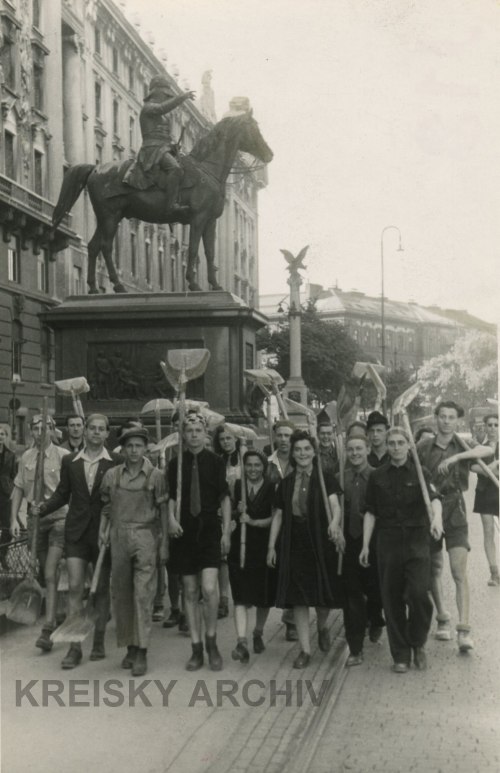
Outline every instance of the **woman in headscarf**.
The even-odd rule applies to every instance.
[[[253,634],[253,650],[257,655],[264,651],[263,630],[271,607],[275,603],[276,581],[275,570],[267,566],[266,559],[275,487],[273,483],[264,477],[267,467],[267,458],[259,450],[248,450],[243,457],[246,487],[246,509],[241,501],[242,483],[239,479],[235,484],[233,517],[234,527],[231,538],[231,548],[228,556],[229,576],[234,605],[234,616],[237,639],[237,643],[232,653],[232,658],[246,664],[249,660],[247,632],[248,624],[248,609],[252,606],[256,606],[256,622]],[[240,566],[241,525],[246,523],[246,542],[244,568]]]
[[[309,607],[316,607],[319,649],[327,652],[331,645],[329,632],[326,626],[329,609],[342,607],[341,581],[337,574],[337,557],[329,530],[330,514],[326,509],[321,490],[317,466],[316,443],[310,434],[300,430],[293,433],[291,440],[290,460],[294,470],[281,481],[276,492],[274,513],[269,540],[267,561],[269,566],[278,566],[278,582],[276,606],[284,608],[293,608],[301,651],[293,664],[295,668],[305,668],[310,660]],[[340,490],[333,476],[326,474],[324,478],[329,507],[334,514],[340,506],[337,495]],[[275,546],[281,531],[278,555]]]

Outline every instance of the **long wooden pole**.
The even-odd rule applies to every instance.
[[[491,469],[486,465],[482,459],[475,459],[472,463],[478,464],[484,472],[496,486],[499,489],[499,479],[495,475]],[[471,446],[462,438],[457,434],[456,436],[460,444],[464,450],[472,450]]]
[[[183,425],[185,413],[185,401],[186,383],[185,364],[184,362],[179,378],[179,405],[178,412],[179,416],[178,437],[177,479],[176,508],[176,512],[175,516],[178,523],[180,523],[181,519],[182,480],[182,466],[183,444]]]
[[[342,432],[340,428],[340,432],[336,431],[336,445],[339,464],[339,482],[341,490],[341,494],[339,496],[339,500],[341,512],[340,525],[342,535],[344,531],[344,481],[345,465],[344,446]],[[343,565],[343,553],[339,552],[337,574],[341,576]]]
[[[243,507],[243,512],[246,513],[247,503],[246,481],[243,458],[246,450],[246,439],[242,437],[240,440],[240,449],[239,449],[241,473],[241,500]],[[246,523],[242,523],[240,530],[240,568],[243,569],[245,564],[246,552],[246,544],[247,528]]]
[[[410,449],[417,472],[418,479],[428,515],[431,524],[434,516],[434,515],[430,498],[419,457],[414,440],[408,415],[405,409],[401,413],[404,427],[409,437],[410,443]]]

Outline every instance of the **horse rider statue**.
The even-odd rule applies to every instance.
[[[188,91],[178,96],[175,95],[168,81],[163,76],[154,76],[150,83],[149,90],[140,113],[140,123],[142,142],[137,158],[125,175],[123,181],[132,187],[141,190],[145,190],[155,186],[167,193],[167,212],[169,217],[175,217],[186,214],[189,208],[178,203],[179,189],[183,173],[180,165],[174,154],[177,150],[171,131],[171,120],[168,114],[186,100],[193,100],[196,94],[192,91]]]

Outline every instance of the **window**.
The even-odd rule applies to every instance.
[[[112,69],[114,74],[118,74],[119,62],[118,55],[118,51],[115,47],[112,50]]]
[[[135,81],[134,76],[134,70],[132,66],[128,66],[128,87],[130,91],[134,90]]]
[[[10,132],[6,130],[4,133],[4,161],[5,175],[11,179],[16,180],[15,140],[15,136]]]
[[[19,284],[21,281],[21,256],[20,241],[18,237],[15,240],[15,247],[8,247],[8,280]]]
[[[132,150],[133,149],[135,142],[135,120],[133,116],[130,116],[129,121],[129,146]]]
[[[137,275],[137,259],[136,238],[136,234],[131,232],[130,237],[130,242],[131,264],[131,272],[134,277],[138,276]]]
[[[171,278],[170,276],[171,282],[171,291],[175,291],[176,289],[176,257],[174,252],[172,252],[171,255],[170,267],[171,269]]]
[[[32,0],[32,25],[40,30],[41,27],[41,4],[40,0]]]
[[[43,195],[43,154],[35,149],[34,154],[34,189],[37,194],[41,196]]]
[[[12,376],[18,376],[22,381],[22,346],[24,341],[23,336],[23,325],[17,320],[12,321],[12,339],[11,362],[11,368]]]
[[[113,132],[115,135],[119,135],[119,102],[115,99],[113,102]]]
[[[33,68],[33,86],[32,91],[33,107],[41,112],[44,107],[44,53],[36,46],[32,46]]]
[[[102,92],[101,85],[97,80],[95,83],[95,113],[96,119],[101,119],[102,101]]]
[[[151,242],[146,240],[145,245],[145,260],[146,280],[147,284],[151,284],[152,271],[151,250]]]
[[[2,31],[0,53],[0,63],[2,68],[4,81],[5,85],[14,90],[16,86],[16,29],[13,23],[7,18],[3,16],[1,31]]]
[[[72,291],[74,295],[79,295],[84,293],[83,285],[82,276],[82,271],[81,267],[73,266],[73,287]]]
[[[40,332],[40,376],[42,383],[51,383],[52,346],[51,335],[49,328],[42,326]]]
[[[101,40],[100,31],[97,26],[96,28],[95,26],[94,35],[94,43],[95,53],[99,55],[101,54]]]
[[[46,293],[50,292],[49,285],[50,269],[48,250],[43,250],[37,257],[37,287],[39,291]]]

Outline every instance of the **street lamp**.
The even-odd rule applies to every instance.
[[[401,232],[398,226],[390,225],[385,227],[384,227],[381,233],[381,357],[382,365],[385,365],[385,307],[384,284],[384,236],[386,232],[391,229],[395,229],[398,233],[399,237],[399,245],[397,249],[398,252],[403,252]]]

